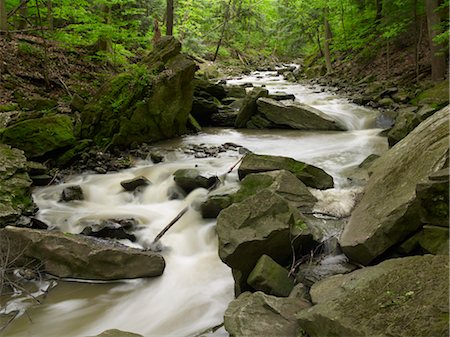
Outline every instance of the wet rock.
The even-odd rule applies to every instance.
[[[160,163],[163,161],[164,161],[164,155],[161,154],[156,152],[152,152],[150,153],[150,157],[151,161],[155,164]]]
[[[304,300],[296,298],[280,298],[259,292],[254,293],[246,292],[241,295],[230,303],[225,313],[224,322],[225,328],[230,335],[234,337],[251,337],[258,336],[262,337],[285,336],[298,336],[299,328],[296,318],[296,314],[309,307],[311,304]]]
[[[228,86],[225,88],[226,92],[226,96],[229,97],[240,98],[244,98],[246,95],[246,89],[240,86]]]
[[[44,222],[33,217],[30,217],[22,216],[16,221],[15,226],[18,227],[28,228],[35,229],[40,229],[44,230],[48,229],[49,226],[45,223]]]
[[[197,188],[203,188],[208,189],[218,183],[219,181],[217,176],[206,177],[201,175],[199,171],[195,169],[179,169],[174,174],[174,180],[177,185],[186,193],[190,193],[192,191]]]
[[[291,94],[289,94],[281,92],[276,92],[272,94],[269,94],[267,98],[270,99],[277,100],[275,101],[291,100],[295,100],[295,95]]]
[[[90,336],[93,337],[143,337],[142,335],[129,332],[123,331],[116,329],[111,329],[103,332],[98,335],[94,336]]]
[[[222,210],[230,206],[233,202],[231,195],[213,195],[208,197],[208,199],[201,205],[200,210],[203,218],[216,218]]]
[[[420,124],[420,120],[415,112],[410,112],[406,111],[406,112],[399,113],[395,121],[394,127],[388,132],[388,142],[390,146],[393,146],[409,134],[416,127]]]
[[[160,276],[163,272],[166,263],[161,255],[150,252],[128,247],[115,242],[81,235],[70,234],[54,231],[50,232],[46,231],[11,227],[0,230],[0,240],[9,240],[15,243],[11,252],[12,256],[19,256],[17,264],[26,263],[37,259],[47,273],[60,277],[100,280],[110,280]]]
[[[247,175],[251,173],[257,173],[278,170],[285,170],[292,173],[306,185],[312,187],[319,189],[323,189],[332,188],[334,185],[333,178],[320,168],[298,161],[288,157],[264,155],[259,155],[251,153],[245,156],[238,170],[238,175],[241,180]]]
[[[95,237],[100,238],[109,238],[121,240],[123,239],[127,239],[133,242],[136,242],[136,237],[128,232],[125,228],[118,223],[111,221],[104,221],[100,224],[95,226],[86,226],[80,234],[83,235]]]
[[[267,255],[262,255],[258,261],[249,276],[247,282],[253,289],[264,292],[265,294],[283,297],[287,297],[291,292],[294,286],[294,280],[288,275],[288,271],[277,263]]]
[[[193,101],[192,106],[191,114],[195,119],[201,126],[211,126],[211,119],[213,115],[219,112],[220,103],[212,97],[208,99],[201,97],[194,97]]]
[[[278,263],[282,265],[286,264],[292,255],[290,233],[299,237],[293,245],[297,248],[302,247],[302,252],[309,251],[315,244],[310,230],[298,210],[290,205],[288,201],[268,190],[264,190],[238,203],[234,204],[220,212],[217,221],[217,230],[219,241],[219,255],[223,262],[232,268],[236,286],[235,290],[237,294],[249,289],[246,280],[261,256],[265,254],[269,256]]]
[[[380,156],[376,154],[371,154],[358,165],[358,168],[367,169],[373,164],[375,160],[377,160]]]
[[[77,201],[84,200],[84,195],[81,186],[77,185],[73,186],[70,186],[63,189],[60,200],[61,201],[67,202],[72,201]]]
[[[248,125],[246,124],[257,111],[257,106],[256,102],[259,98],[263,97],[267,97],[268,93],[268,90],[261,88],[255,88],[247,95],[243,102],[236,119],[235,126],[237,128],[244,128]]]
[[[371,167],[372,173],[367,185],[365,193],[353,212],[351,217],[340,239],[340,243],[344,252],[349,258],[362,264],[367,264],[382,254],[391,247],[402,242],[421,227],[420,212],[421,212],[416,194],[416,185],[427,178],[434,172],[442,168],[445,163],[449,149],[448,138],[449,134],[448,117],[448,107],[441,110],[423,122],[411,133],[376,161]]]
[[[221,100],[227,96],[227,92],[224,85],[222,84],[214,83],[210,81],[200,79],[196,79],[192,82],[194,82],[194,96],[199,97],[209,97],[211,96],[216,98],[219,100]]]
[[[21,121],[5,128],[1,135],[1,141],[14,147],[23,150],[28,158],[36,158],[41,157],[53,151],[62,149],[75,143],[72,121],[70,117],[65,115],[54,115],[50,116]]]
[[[6,145],[0,143],[0,228],[13,223],[19,219],[21,215],[32,215],[37,207],[33,202],[31,194],[31,186],[32,182],[27,173],[28,166],[23,152],[17,149],[13,149]]]
[[[211,124],[212,126],[223,127],[234,127],[238,113],[236,110],[232,109],[221,109],[216,113],[211,116]]]
[[[384,336],[388,334],[394,336],[448,336],[448,256],[433,256],[427,255],[387,260],[378,265],[361,269],[346,275],[337,275],[316,283],[310,291],[314,306],[301,312],[297,315],[300,327],[310,336]]]
[[[150,185],[152,183],[147,178],[143,176],[139,176],[131,179],[120,182],[121,186],[127,191],[134,191],[138,188]]]
[[[260,115],[270,122],[269,128],[289,128],[303,130],[345,130],[342,126],[338,125],[334,120],[322,112],[314,108],[298,102],[284,104],[269,98],[259,98],[257,101],[257,110]]]

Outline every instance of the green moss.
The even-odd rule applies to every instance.
[[[427,104],[431,106],[436,109],[440,109],[449,103],[449,81],[445,80],[424,91],[411,101],[412,104],[417,105],[423,105]]]
[[[241,187],[238,192],[232,195],[233,202],[240,202],[247,198],[268,187],[272,184],[274,180],[272,176],[256,174],[252,174],[247,176],[243,179],[241,183]]]
[[[0,112],[8,112],[17,110],[19,107],[17,103],[9,103],[11,104],[0,105]]]

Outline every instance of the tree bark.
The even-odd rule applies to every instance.
[[[28,2],[22,2],[19,11],[19,18],[17,27],[19,31],[27,28],[28,24],[27,20],[28,14]]]
[[[223,24],[220,38],[218,42],[214,56],[212,61],[215,62],[216,59],[218,55],[219,50],[221,45],[226,31],[226,27],[228,23],[229,19],[230,8],[232,1],[233,0],[229,0],[229,1],[225,10],[224,20]]]
[[[47,0],[47,18],[49,30],[52,31],[54,30],[54,24],[53,11],[53,7],[52,0]]]
[[[383,0],[376,0],[376,14],[375,21],[377,24],[380,23],[380,22],[382,18],[382,12],[383,4]]]
[[[174,11],[173,0],[167,0],[166,17],[166,35],[170,36],[173,35],[173,27],[174,15]]]
[[[7,15],[6,6],[6,0],[0,0],[0,30],[5,33],[7,33],[8,29]]]
[[[436,11],[439,5],[439,0],[425,0],[426,13],[427,19],[428,32],[431,55],[432,79],[434,81],[438,81],[444,79],[446,74],[446,62],[445,57],[443,53],[443,46],[437,44],[432,40],[440,33],[438,25],[441,23],[441,14]]]
[[[112,46],[112,42],[111,37],[103,35],[99,37],[97,43],[97,49],[100,51],[104,51],[109,53],[113,53]],[[105,24],[110,24],[111,22],[111,7],[105,4],[102,4],[100,8],[103,16],[103,19]]]
[[[326,63],[327,73],[332,73],[333,70],[331,60],[331,56],[329,46],[332,38],[332,34],[329,23],[327,19],[328,13],[328,8],[324,8],[324,25],[325,31],[324,50],[324,54]]]

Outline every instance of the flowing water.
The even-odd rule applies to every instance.
[[[120,281],[109,283],[82,283],[69,280],[60,283],[50,292],[41,305],[28,308],[27,313],[14,321],[3,335],[8,336],[27,336],[66,337],[91,336],[112,328],[138,333],[144,336],[194,336],[223,323],[223,314],[228,304],[233,298],[233,281],[230,269],[220,261],[217,252],[217,238],[215,232],[215,220],[203,220],[197,210],[200,202],[206,198],[207,190],[197,189],[181,200],[169,200],[168,196],[175,185],[172,175],[177,169],[195,167],[207,174],[223,175],[241,156],[236,150],[224,152],[213,158],[197,158],[180,150],[188,144],[211,146],[232,142],[243,146],[256,153],[288,156],[321,167],[334,177],[336,187],[328,192],[315,192],[324,205],[335,209],[336,213],[348,215],[354,203],[355,188],[346,175],[370,154],[382,154],[387,148],[387,141],[378,135],[380,131],[377,127],[378,112],[354,105],[328,91],[287,82],[275,73],[266,72],[228,81],[231,85],[251,82],[256,85],[266,85],[271,92],[281,91],[295,94],[297,100],[320,109],[348,128],[346,132],[310,132],[286,130],[241,130],[210,128],[198,134],[158,144],[159,148],[167,153],[165,161],[156,165],[148,161],[138,162],[135,168],[103,175],[88,174],[72,177],[65,184],[36,189],[33,196],[40,209],[38,218],[66,232],[79,233],[87,223],[114,218],[136,218],[139,223],[136,243],[123,242],[138,247],[148,247],[160,230],[186,205],[191,206],[188,212],[162,239],[166,268],[163,276],[157,278]],[[135,194],[123,191],[120,182],[141,175],[145,176],[153,183],[141,193]],[[62,190],[69,185],[81,185],[85,194],[85,201],[62,203],[58,201]],[[238,186],[237,172],[227,175],[221,189],[229,189]],[[227,336],[223,328],[204,336]]]

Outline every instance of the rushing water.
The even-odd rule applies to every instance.
[[[40,219],[66,232],[79,233],[87,223],[103,219],[127,217],[138,219],[137,243],[124,242],[139,247],[148,247],[159,231],[186,205],[191,206],[188,212],[162,239],[163,251],[167,266],[163,276],[156,278],[100,283],[59,282],[58,286],[49,293],[42,304],[31,308],[10,326],[4,336],[43,336],[50,337],[93,336],[105,330],[114,328],[150,336],[194,336],[222,323],[224,312],[233,295],[233,281],[229,268],[221,262],[217,254],[217,240],[214,221],[202,219],[196,207],[206,198],[207,190],[197,189],[182,200],[168,200],[169,191],[175,187],[172,175],[179,168],[197,168],[204,173],[222,175],[240,158],[238,152],[229,150],[215,158],[196,158],[178,150],[187,144],[218,145],[228,142],[239,144],[256,153],[288,156],[323,168],[335,178],[336,188],[324,193],[316,191],[323,204],[334,208],[338,215],[348,215],[353,205],[355,190],[347,178],[347,174],[371,153],[382,154],[387,148],[386,140],[378,135],[376,111],[357,106],[327,91],[323,92],[318,88],[288,83],[274,73],[255,73],[244,78],[228,81],[232,84],[252,82],[256,85],[266,85],[271,92],[281,91],[295,94],[297,100],[320,109],[348,128],[347,132],[307,132],[287,130],[262,130],[206,129],[202,133],[163,143],[158,146],[169,153],[163,163],[153,164],[149,161],[140,161],[134,169],[103,175],[84,175],[73,177],[64,184],[36,189],[33,196],[40,209]],[[153,184],[139,194],[124,192],[119,182],[142,175],[151,180]],[[64,187],[80,184],[85,192],[85,201],[65,203],[57,202]],[[238,185],[237,173],[227,175],[222,190]],[[206,335],[215,336],[227,335],[223,328]]]

